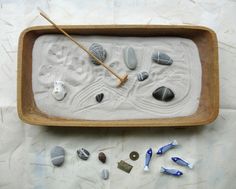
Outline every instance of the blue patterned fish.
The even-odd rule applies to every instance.
[[[169,169],[162,167],[161,168],[160,172],[164,174],[172,175],[173,176],[177,176],[177,177],[182,175],[184,174],[180,171],[175,169]]]
[[[184,166],[186,166],[190,168],[191,170],[193,168],[193,164],[189,163],[186,161],[178,157],[172,157],[171,159],[176,163],[179,165]]]
[[[144,172],[145,171],[149,171],[149,164],[151,160],[152,154],[152,148],[149,148],[146,153],[145,158]]]
[[[165,152],[172,148],[173,148],[178,145],[177,141],[175,140],[170,143],[158,149],[157,154],[160,155],[164,154]]]

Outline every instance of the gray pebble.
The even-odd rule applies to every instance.
[[[134,70],[137,66],[137,59],[134,49],[131,47],[127,47],[129,48],[124,49],[124,61],[126,65],[130,70]]]
[[[64,148],[63,148],[59,146],[55,146],[55,147],[51,149],[50,153],[52,164],[55,166],[61,166],[64,162],[65,156],[65,152]]]
[[[78,150],[77,149],[77,153],[80,159],[85,160],[87,160],[89,158],[90,154],[86,149],[82,148]]]
[[[139,73],[137,74],[137,78],[139,81],[143,81],[149,77],[149,74],[148,73],[144,71],[144,72]]]
[[[107,180],[109,177],[109,171],[107,169],[103,169],[101,173],[101,178],[105,180]]]
[[[103,100],[104,96],[104,95],[105,94],[101,93],[97,95],[96,96],[96,101],[99,103]]]
[[[154,98],[161,101],[165,101],[167,102],[172,100],[175,96],[175,95],[172,90],[166,87],[163,86],[158,88],[152,93],[154,94],[152,94]]]
[[[89,48],[89,51],[97,58],[101,61],[104,62],[106,58],[107,54],[106,50],[103,47],[103,46],[97,43],[93,43]],[[101,65],[98,62],[91,57],[90,58],[91,62],[96,65]]]
[[[152,60],[157,63],[163,65],[171,65],[173,62],[173,60],[166,54],[159,51],[157,51],[153,53],[152,56]]]

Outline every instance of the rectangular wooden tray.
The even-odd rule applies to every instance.
[[[74,119],[67,119],[50,117],[40,112],[35,104],[32,88],[32,51],[35,40],[40,36],[46,34],[61,34],[52,26],[38,26],[28,28],[22,32],[19,38],[18,54],[17,85],[17,107],[19,116],[21,120],[27,123],[35,125],[56,126],[67,126],[90,127],[149,127],[172,126],[188,126],[205,125],[215,120],[218,115],[219,107],[219,84],[218,61],[218,49],[217,38],[215,32],[208,28],[199,26],[164,25],[163,25],[84,25],[80,26],[60,26],[70,34],[79,35],[94,35],[117,36],[155,37],[162,36],[169,36],[189,38],[195,42],[199,50],[202,67],[202,86],[200,102],[197,112],[190,116],[173,118],[157,119],[118,120],[112,121],[93,121]]]

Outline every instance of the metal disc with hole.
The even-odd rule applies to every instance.
[[[132,151],[129,156],[131,160],[136,161],[139,157],[139,156],[138,152],[134,151]]]

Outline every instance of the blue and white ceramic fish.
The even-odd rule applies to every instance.
[[[177,141],[175,140],[170,143],[158,149],[157,154],[160,155],[164,154],[166,152],[170,149],[173,148],[178,145]]]
[[[164,174],[172,175],[173,176],[177,176],[177,177],[182,175],[184,174],[180,171],[175,169],[170,169],[162,167],[161,168],[160,172]]]
[[[149,164],[151,160],[152,154],[152,148],[149,148],[146,153],[145,158],[144,172],[145,171],[149,171]]]
[[[173,157],[171,158],[172,160],[173,161],[177,164],[182,166],[186,166],[190,168],[191,170],[193,168],[193,164],[190,163],[178,157]]]

